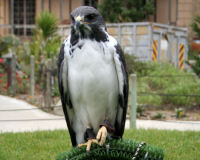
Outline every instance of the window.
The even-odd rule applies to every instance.
[[[84,5],[87,6],[92,6],[96,8],[98,3],[98,0],[84,0]]]
[[[25,25],[31,25],[35,23],[35,0],[14,0],[14,26],[15,24],[14,34],[24,36],[29,35],[27,36],[32,35],[31,28]]]

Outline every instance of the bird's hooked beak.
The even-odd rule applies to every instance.
[[[89,24],[89,23],[84,21],[84,17],[78,16],[75,18],[75,25],[76,29],[80,28],[81,25],[85,24]]]
[[[83,18],[81,16],[77,16],[75,19],[75,24],[76,28],[79,28],[82,23],[83,25]]]

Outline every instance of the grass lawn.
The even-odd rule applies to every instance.
[[[55,131],[43,131],[37,132],[15,133],[4,133],[0,134],[0,160],[55,160],[55,157],[58,153],[66,151],[71,148],[71,144],[68,132],[65,130],[57,130]],[[163,148],[165,149],[165,160],[198,160],[200,156],[200,132],[195,132],[189,131],[185,132],[175,131],[153,130],[126,130],[125,133],[124,138],[135,139],[138,141],[144,141],[148,144]]]

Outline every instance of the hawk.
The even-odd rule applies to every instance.
[[[97,143],[103,145],[107,137],[120,138],[122,137],[124,130],[126,117],[128,96],[128,78],[124,56],[123,52],[120,46],[114,38],[108,34],[104,21],[99,11],[92,7],[88,6],[82,6],[73,10],[71,14],[71,32],[67,39],[62,44],[58,59],[58,76],[59,88],[63,110],[73,146],[77,146],[87,145],[87,150],[89,150],[92,143]]]

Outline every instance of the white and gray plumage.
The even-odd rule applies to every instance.
[[[105,24],[101,15],[95,8],[87,6],[82,6],[71,12],[71,33],[67,39],[62,44],[58,60],[58,71],[59,87],[63,109],[71,138],[72,144],[74,146],[84,142],[84,134],[87,127],[93,128],[95,134],[97,134],[99,127],[106,118],[115,130],[110,134],[111,136],[121,138],[124,131],[127,108],[128,92],[128,79],[124,57],[121,47],[114,38],[107,33]]]

